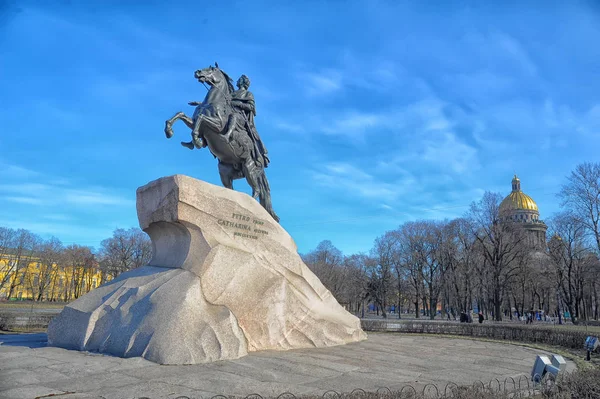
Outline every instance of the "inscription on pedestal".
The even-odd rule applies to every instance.
[[[218,219],[218,224],[229,229],[234,230],[234,237],[238,237],[254,239],[258,239],[263,236],[268,235],[268,231],[264,230],[264,221],[247,215],[232,213],[230,219],[232,220]]]

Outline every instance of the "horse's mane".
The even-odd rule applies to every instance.
[[[234,92],[233,80],[230,78],[228,74],[219,68],[219,70],[224,76],[227,83],[228,89],[230,94]]]

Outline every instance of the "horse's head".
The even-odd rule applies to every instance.
[[[195,71],[194,76],[199,82],[208,84],[211,86],[219,86],[224,82],[230,94],[233,90],[233,87],[231,79],[227,74],[218,67],[218,64],[215,63],[215,66],[210,66],[206,68],[197,70]]]

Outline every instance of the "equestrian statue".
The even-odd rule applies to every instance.
[[[165,135],[170,139],[173,135],[172,124],[181,119],[192,131],[192,140],[180,144],[190,150],[207,147],[218,160],[218,168],[222,184],[225,188],[233,189],[233,180],[245,177],[252,190],[252,195],[278,223],[279,219],[272,207],[269,184],[264,170],[269,163],[268,153],[259,136],[254,123],[254,118],[256,114],[254,96],[248,89],[251,81],[243,74],[237,82],[238,90],[234,90],[231,78],[216,65],[195,71],[194,76],[200,82],[209,86],[208,92],[203,102],[192,101],[188,104],[196,107],[192,117],[188,117],[184,112],[179,112],[165,122]]]

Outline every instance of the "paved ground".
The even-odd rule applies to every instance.
[[[411,335],[370,333],[367,341],[338,347],[280,352],[258,352],[237,360],[190,366],[160,366],[140,358],[123,359],[109,356],[45,347],[46,334],[0,335],[0,398],[33,398],[56,395],[69,399],[80,398],[135,398],[144,396],[152,398],[173,398],[183,395],[193,398],[207,398],[219,394],[243,396],[256,392],[264,396],[276,396],[284,392],[299,394],[322,394],[327,391],[349,392],[356,388],[373,391],[384,386],[396,391],[407,385],[421,387],[431,382],[443,389],[448,381],[460,384],[471,384],[478,380],[488,383],[495,378],[503,382],[506,378],[529,374],[538,351],[518,346],[459,339]],[[570,362],[567,369],[574,370],[574,364]]]
[[[5,313],[14,313],[35,314],[59,314],[62,310],[62,308],[37,308],[19,307],[13,306],[15,307],[0,307],[0,314]]]

